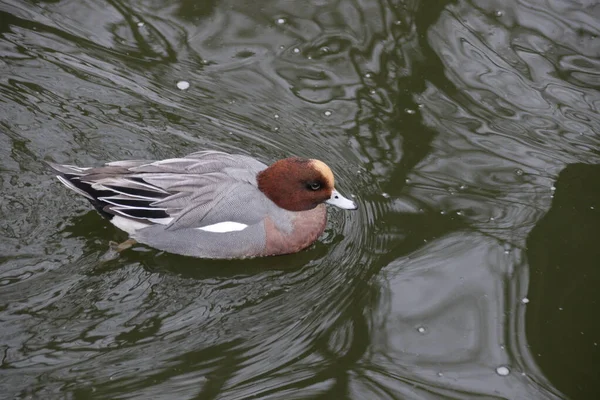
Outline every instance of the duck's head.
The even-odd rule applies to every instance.
[[[354,210],[358,208],[356,203],[342,196],[334,187],[334,177],[330,168],[320,160],[299,158],[294,157],[280,160],[274,163],[257,175],[258,188],[271,200],[280,207],[290,211],[302,211],[309,210],[322,203],[327,203],[343,209]]]

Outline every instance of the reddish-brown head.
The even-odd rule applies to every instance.
[[[357,209],[356,204],[340,195],[334,188],[334,177],[332,171],[326,164],[319,160],[298,158],[287,158],[276,162],[257,175],[258,188],[270,199],[280,207],[290,211],[303,211],[312,209],[322,203],[326,202],[348,209]]]

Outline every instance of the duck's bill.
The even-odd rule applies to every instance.
[[[337,190],[333,190],[330,199],[326,201],[326,203],[343,209],[354,210],[358,208],[357,204],[353,201],[346,198],[341,195]]]

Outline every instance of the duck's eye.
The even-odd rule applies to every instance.
[[[309,184],[309,188],[314,191],[319,190],[321,188],[321,184],[318,182],[313,182]]]

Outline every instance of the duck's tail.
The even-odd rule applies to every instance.
[[[110,220],[115,214],[128,218],[148,220],[169,217],[164,208],[154,207],[153,203],[163,199],[169,195],[167,191],[144,182],[141,178],[137,177],[130,169],[148,162],[146,161],[124,161],[105,164],[100,167],[89,168],[51,163],[47,164],[58,173],[57,177],[60,182],[73,191],[89,200],[99,213]]]
[[[89,169],[71,165],[64,165],[48,162],[48,165],[53,169],[60,173],[55,177],[68,188],[80,195],[85,197],[92,202],[95,200],[91,193],[89,193],[89,185],[83,185],[78,179],[85,174],[85,171]]]

